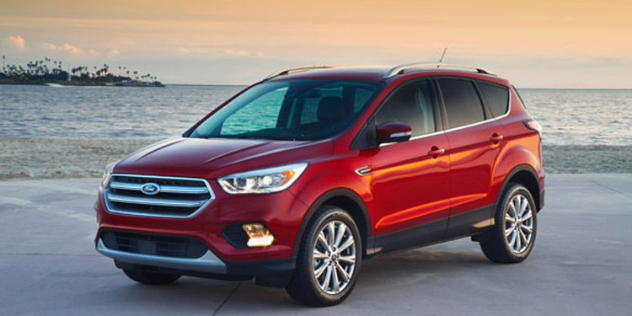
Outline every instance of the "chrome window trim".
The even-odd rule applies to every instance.
[[[410,140],[414,140],[423,138],[428,137],[429,137],[441,134],[445,134],[445,132],[443,131],[436,131],[436,132],[420,135],[413,137],[410,138]]]
[[[113,173],[111,179],[104,191],[104,201],[106,205],[106,212],[117,215],[157,218],[182,219],[189,219],[195,217],[214,201],[216,197],[209,183],[206,179],[198,178],[180,177],[149,175],[128,174],[122,173]],[[110,192],[110,184],[115,180],[113,180],[115,176],[132,177],[151,179],[181,180],[190,181],[200,181],[204,183],[210,195],[209,199],[195,211],[188,215],[174,215],[158,214],[143,212],[134,212],[119,210],[113,207],[109,202],[108,196]]]
[[[380,147],[388,146],[415,140],[424,138],[434,136],[441,134],[445,134],[445,131],[436,131],[436,132],[420,135],[413,137],[411,137],[408,141],[398,142],[381,143],[379,146]]]

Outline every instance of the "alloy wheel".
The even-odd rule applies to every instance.
[[[504,229],[506,242],[513,253],[520,254],[526,251],[531,242],[533,234],[533,211],[528,199],[523,194],[516,194],[506,206],[505,221]]]
[[[326,224],[319,233],[313,249],[313,276],[321,290],[326,293],[332,295],[341,293],[349,284],[355,271],[356,261],[356,244],[353,234],[347,225],[340,221],[335,220]]]

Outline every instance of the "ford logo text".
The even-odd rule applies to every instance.
[[[154,183],[145,183],[141,188],[141,192],[145,194],[146,195],[155,195],[159,193],[160,191],[160,187],[158,184]]]

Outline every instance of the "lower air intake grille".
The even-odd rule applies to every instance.
[[[226,241],[230,243],[234,247],[240,249],[244,249],[248,248],[247,245],[249,238],[245,231],[243,230],[242,225],[244,224],[228,224],[222,232],[222,235]]]
[[[139,254],[179,258],[200,258],[209,250],[202,241],[194,238],[134,233],[106,230],[101,233],[101,238],[107,248],[119,251]]]

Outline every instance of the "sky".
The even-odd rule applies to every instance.
[[[524,88],[632,88],[632,0],[547,0],[513,1],[482,0],[472,1],[323,0],[317,1],[287,0],[231,1],[217,0],[124,0],[93,1],[79,0],[0,0],[0,50],[7,64],[22,64],[47,57],[64,62],[65,67],[110,65],[110,70],[125,66],[143,74],[150,73],[166,84],[250,84],[278,69],[309,65],[392,65],[416,62],[438,62],[444,49],[448,47],[443,63],[464,64],[488,69]]]

